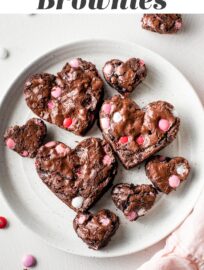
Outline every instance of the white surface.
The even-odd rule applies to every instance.
[[[203,63],[204,57],[202,52],[204,39],[204,16],[185,16],[185,30],[180,34],[173,36],[162,36],[140,30],[140,16],[80,16],[72,16],[68,15],[64,16],[23,16],[0,16],[0,30],[1,42],[0,46],[8,48],[11,54],[8,59],[0,62],[0,70],[3,75],[0,82],[1,90],[1,95],[4,93],[13,79],[30,61],[48,50],[76,39],[89,38],[93,37],[118,38],[130,40],[150,48],[158,52],[168,59],[184,73],[194,86],[204,102],[203,88],[204,82],[203,69]],[[108,266],[114,269],[135,269],[161,247],[162,243],[148,249],[148,250],[129,256],[119,258],[102,260],[100,259],[88,259],[66,254],[48,246],[34,235],[26,230],[14,217],[11,211],[5,205],[1,203],[0,208],[0,214],[8,217],[11,223],[10,227],[5,231],[1,231],[0,257],[0,265],[2,269],[21,269],[20,264],[20,258],[25,253],[32,253],[38,258],[39,264],[35,269],[67,269],[68,267],[74,269],[103,269]]]
[[[188,159],[198,177],[189,177],[188,181],[179,188],[177,192],[172,192],[169,196],[160,195],[150,213],[136,222],[128,222],[120,211],[117,211],[121,224],[116,235],[108,246],[99,252],[88,249],[80,239],[74,234],[72,223],[75,213],[52,194],[40,180],[35,170],[34,161],[30,159],[21,158],[12,151],[7,150],[1,139],[0,150],[0,185],[4,196],[13,210],[28,227],[54,246],[73,254],[98,257],[109,257],[125,255],[142,250],[161,240],[176,228],[191,211],[203,186],[204,171],[202,171],[202,153],[200,147],[203,142],[203,134],[204,130],[200,125],[203,120],[202,107],[193,89],[179,71],[158,55],[133,43],[95,40],[91,41],[83,41],[65,46],[47,54],[29,66],[17,79],[8,91],[0,109],[0,122],[2,126],[0,138],[3,138],[4,130],[15,123],[23,123],[34,116],[30,109],[26,106],[22,91],[25,81],[30,74],[34,74],[42,71],[54,74],[64,66],[65,62],[77,57],[94,62],[98,68],[100,73],[105,62],[109,59],[118,58],[122,60],[128,59],[132,56],[137,56],[144,60],[148,69],[148,76],[131,96],[141,107],[155,100],[166,100],[174,105],[181,119],[181,125],[177,139],[169,146],[162,151],[162,155],[173,156],[183,156]],[[137,184],[150,182],[145,175],[144,166],[129,170],[125,170],[120,163],[114,183],[128,182]],[[48,134],[49,140],[61,141],[72,147],[85,138],[80,137],[51,125],[48,125]],[[106,208],[116,212],[116,208],[112,201],[110,191],[96,204],[95,211]],[[94,126],[88,133],[86,137],[102,137],[96,122]],[[118,93],[106,84],[105,89],[105,98]],[[188,108],[192,106],[196,108],[189,114]],[[177,85],[181,88],[178,94]]]

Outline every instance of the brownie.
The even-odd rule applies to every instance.
[[[170,34],[178,32],[182,27],[182,18],[180,14],[144,14],[143,18],[142,19],[142,28],[155,32],[162,34]]]
[[[84,213],[80,212],[78,213],[73,222],[73,226],[79,238],[80,237],[89,247],[90,248],[96,250],[101,249],[101,248],[106,246],[119,227],[119,218],[112,212],[108,210],[104,209],[102,210],[101,210],[95,214],[93,214],[89,212]]]
[[[105,101],[100,112],[100,125],[104,138],[109,142],[125,168],[129,169],[137,165],[172,142],[175,138],[179,129],[180,119],[176,116],[175,111],[173,106],[167,102],[163,101],[156,101],[149,104],[145,107],[141,109],[136,103],[127,97],[113,96],[113,97]]]
[[[25,83],[24,90],[25,99],[28,106],[36,115],[49,122],[62,128],[70,131],[78,135],[83,135],[90,129],[98,115],[98,112],[102,102],[103,96],[103,82],[99,75],[95,65],[80,58],[78,58],[68,62],[57,75],[57,76],[45,73],[32,75]]]
[[[114,186],[112,190],[112,198],[117,208],[119,208],[124,214],[126,218],[130,221],[134,221],[138,219],[140,217],[145,215],[149,209],[151,209],[155,202],[157,193],[156,189],[151,185],[141,184],[143,185],[136,185],[124,183],[122,183]]]
[[[117,59],[113,59],[105,63],[104,67],[103,68],[103,74],[105,79],[110,86],[114,88],[120,93],[126,95],[130,93],[143,81],[147,74],[147,72],[145,64],[143,60],[136,58],[131,58],[125,62],[122,61]]]
[[[172,158],[161,156],[153,156],[146,164],[146,168],[145,166],[147,176],[158,190],[162,192],[167,194],[179,187],[181,183],[185,181],[187,178],[190,172],[190,167],[189,163],[185,158],[181,157],[176,157]]]
[[[107,191],[112,184],[114,177],[117,171],[117,163],[110,145],[104,140],[96,138],[89,138],[82,141],[73,149],[60,142],[53,141],[46,144],[40,148],[36,157],[36,168],[39,175],[42,180],[55,195],[71,208],[76,211],[84,211],[88,209],[102,196],[105,191]]]
[[[8,128],[5,133],[4,136],[4,141],[6,145],[8,148],[13,150],[19,154],[23,157],[28,157],[32,158],[36,156],[38,150],[41,146],[47,133],[47,129],[46,126],[42,120],[35,118],[28,120],[24,125],[20,126],[16,125]]]

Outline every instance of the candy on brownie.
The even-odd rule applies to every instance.
[[[74,133],[78,135],[83,135],[90,129],[94,122],[101,104],[103,96],[103,82],[99,75],[95,65],[80,58],[72,60],[64,66],[61,72],[59,72],[57,76],[45,73],[32,75],[25,83],[24,90],[25,99],[28,106],[33,112],[43,119],[49,122]]]
[[[128,94],[130,93],[143,81],[147,74],[147,72],[145,64],[143,60],[136,58],[132,58],[123,63],[122,61],[117,59],[113,59],[105,63],[104,67],[103,68],[103,74],[108,84],[117,90],[122,94]]]
[[[85,213],[79,212],[75,218],[73,222],[73,226],[79,238],[80,237],[89,247],[90,248],[96,250],[101,249],[101,248],[106,246],[119,227],[119,218],[112,212],[108,210],[104,209],[102,210],[101,210],[95,214],[93,214],[89,212]]]
[[[145,168],[147,177],[151,180],[154,185],[158,190],[167,194],[171,192],[172,190],[176,190],[180,185],[180,184],[186,180],[190,172],[190,167],[189,163],[185,158],[181,157],[176,157],[172,158],[161,156],[153,156],[147,163]]]
[[[90,208],[103,194],[112,184],[115,175],[117,171],[117,163],[110,145],[104,140],[96,138],[89,138],[82,141],[73,149],[60,142],[53,141],[46,144],[39,149],[36,159],[36,168],[39,175],[42,180],[50,189],[55,195],[71,208],[76,211],[84,211]]]
[[[35,118],[28,120],[24,125],[20,126],[16,125],[8,128],[5,133],[4,135],[4,139],[5,143],[8,148],[13,150],[19,154],[23,157],[28,157],[32,158],[36,156],[38,150],[43,143],[45,137],[47,133],[47,129],[46,126],[42,120]]]
[[[129,169],[137,165],[172,142],[175,138],[179,129],[180,119],[175,115],[175,111],[173,106],[167,102],[163,101],[156,101],[149,104],[145,107],[141,109],[136,103],[127,97],[113,96],[113,97],[105,101],[102,106],[100,113],[100,125],[104,138],[109,142],[125,168]]]
[[[136,185],[124,183],[122,183],[114,186],[112,190],[112,198],[117,208],[119,208],[124,214],[126,218],[130,221],[134,221],[138,219],[139,217],[144,216],[147,212],[147,211],[151,209],[155,202],[157,193],[156,189],[151,185],[142,184],[140,185]]]
[[[179,31],[182,27],[182,18],[180,14],[144,14],[143,18],[142,19],[142,28],[148,30],[162,34],[166,34],[175,33]]]

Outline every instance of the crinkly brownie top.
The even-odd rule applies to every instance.
[[[60,127],[73,132],[78,135],[83,135],[93,124],[97,114],[103,95],[103,82],[99,75],[95,65],[80,58],[72,60],[64,66],[61,72],[59,72],[57,76],[49,74],[36,74],[32,76],[26,81],[24,89],[25,98],[28,105],[32,111],[45,120]]]

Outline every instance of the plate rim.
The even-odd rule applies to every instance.
[[[119,45],[124,46],[124,45],[133,47],[134,46],[149,52],[150,54],[154,54],[157,58],[159,58],[168,65],[172,67],[176,73],[177,72],[188,85],[191,90],[191,94],[194,95],[194,99],[199,105],[199,109],[203,110],[203,106],[198,94],[195,90],[193,86],[180,70],[169,61],[158,53],[150,49],[138,44],[134,42],[117,40],[118,39],[109,39],[101,38],[103,39],[96,38],[92,39],[79,39],[64,44],[56,47],[52,49],[45,53],[41,54],[36,58],[32,60],[29,64],[24,66],[23,68],[12,81],[3,95],[0,101],[0,110],[5,100],[8,96],[11,90],[18,80],[18,78],[24,76],[31,67],[51,55],[63,50],[68,47],[71,47],[83,44],[89,44],[94,42],[98,43],[105,42],[111,44]],[[157,240],[153,241],[142,249],[134,251],[130,251],[125,253],[120,251],[118,254],[109,255],[109,253],[105,253],[102,256],[101,253],[91,254],[86,254],[84,253],[80,254],[75,251],[71,250],[66,250],[56,245],[43,236],[39,235],[37,231],[32,229],[27,223],[22,220],[18,213],[14,211],[12,206],[0,187],[0,194],[6,204],[20,223],[25,227],[31,232],[35,234],[39,239],[41,239],[49,245],[63,251],[71,254],[85,257],[98,258],[113,258],[130,255],[134,253],[140,252],[147,248],[148,248],[154,245],[165,238],[170,234],[178,227],[183,223],[193,209],[200,195],[204,188],[204,181],[202,187],[198,193],[197,197],[193,198],[195,199],[191,201],[191,204],[184,213],[175,227],[175,228],[167,230],[166,233]],[[204,171],[201,167],[200,170],[202,172],[200,177],[202,177],[202,173],[204,176]],[[204,144],[201,148],[200,153],[204,148]],[[200,116],[202,117],[204,121],[204,115]]]

